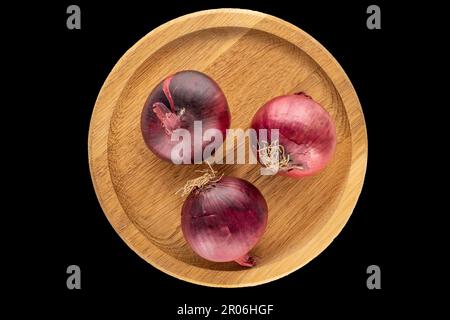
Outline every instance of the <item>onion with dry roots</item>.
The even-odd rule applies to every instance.
[[[309,96],[303,93],[281,96],[266,102],[256,113],[252,121],[252,128],[256,130],[259,142],[258,157],[260,162],[275,173],[296,178],[313,175],[324,169],[332,159],[336,146],[336,131],[334,123],[328,112],[318,103]],[[279,137],[272,137],[271,129],[278,129]],[[263,138],[260,133],[260,129],[267,129],[267,137]]]
[[[184,194],[189,194],[182,207],[181,222],[183,234],[192,249],[199,255],[208,260],[216,262],[225,262],[234,261],[243,266],[250,267],[256,265],[256,259],[249,255],[249,251],[255,246],[266,228],[268,213],[267,203],[258,189],[248,181],[232,177],[216,177],[215,173],[211,168],[211,172],[205,172],[203,176],[188,182],[183,190]]]

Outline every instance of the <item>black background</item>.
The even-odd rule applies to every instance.
[[[31,288],[28,281],[18,287],[21,295],[29,293],[34,298],[42,296],[74,312],[93,306],[111,310],[127,309],[147,312],[148,318],[157,313],[159,319],[175,319],[177,307],[186,304],[218,307],[222,304],[275,304],[275,311],[269,319],[284,319],[289,315],[303,315],[311,312],[320,317],[324,314],[369,316],[385,315],[390,307],[400,310],[413,309],[418,306],[402,307],[398,297],[415,293],[406,287],[409,282],[404,254],[408,249],[407,242],[400,231],[406,214],[397,191],[403,187],[406,170],[401,168],[407,146],[402,143],[405,133],[398,130],[398,115],[396,95],[400,89],[398,83],[405,74],[408,57],[400,54],[410,37],[405,22],[411,15],[404,6],[394,7],[382,1],[364,1],[352,3],[283,1],[158,1],[125,1],[121,4],[81,1],[62,2],[55,4],[46,3],[27,7],[27,19],[34,27],[20,34],[34,44],[28,47],[27,56],[34,68],[28,80],[30,91],[24,99],[31,97],[30,119],[40,129],[27,131],[28,139],[38,143],[30,143],[27,151],[35,155],[36,185],[31,197],[36,209],[30,224],[34,224],[36,247],[26,250],[29,270],[37,270]],[[208,288],[184,282],[160,272],[138,257],[117,235],[104,216],[93,189],[88,168],[87,141],[90,117],[98,93],[109,72],[126,50],[155,27],[181,15],[200,10],[221,7],[234,7],[252,9],[271,14],[297,25],[324,45],[340,63],[353,83],[363,107],[369,135],[369,164],[363,191],[353,214],[345,228],[325,251],[299,271],[274,282],[252,288],[232,289]],[[66,289],[66,267],[72,264],[80,265],[82,272],[82,290]],[[382,30],[368,30],[366,26],[366,8],[371,4],[379,4],[382,15]],[[74,3],[81,7],[82,30],[67,30],[66,25],[66,7]],[[382,290],[368,290],[366,286],[366,267],[372,264],[380,265]],[[26,203],[17,203],[25,211]]]

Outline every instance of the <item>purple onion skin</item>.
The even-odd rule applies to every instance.
[[[309,96],[303,93],[280,96],[272,99],[263,105],[255,114],[252,121],[252,128],[256,130],[259,139],[259,129],[278,129],[279,131],[279,144],[284,147],[285,152],[289,155],[291,162],[288,168],[282,169],[278,172],[279,175],[288,176],[295,178],[300,178],[316,174],[325,168],[332,159],[336,148],[336,130],[334,122],[326,110]],[[270,130],[268,130],[268,141],[272,142]]]
[[[216,262],[224,262],[235,261],[241,265],[249,267],[255,265],[255,259],[247,254],[254,247],[263,234],[267,224],[268,210],[267,203],[258,189],[248,181],[232,177],[224,177],[217,182],[213,182],[200,189],[192,191],[183,204],[181,225],[184,236],[192,249],[199,255],[208,260]]]
[[[203,132],[210,128],[216,128],[222,132],[223,137],[230,126],[231,118],[230,113],[225,95],[215,81],[208,76],[198,71],[181,71],[166,78],[153,89],[146,101],[141,116],[141,129],[144,140],[149,149],[156,155],[165,161],[172,162],[171,155],[172,148],[180,142],[171,140],[171,133],[180,127],[191,131],[191,163],[194,163],[195,151],[198,159],[203,160],[203,150],[211,141],[203,142],[201,147],[194,149],[194,121],[202,121]]]

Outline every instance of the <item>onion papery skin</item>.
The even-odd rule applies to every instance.
[[[200,256],[208,260],[216,262],[224,262],[235,261],[241,265],[250,267],[255,265],[255,259],[247,254],[255,246],[263,234],[267,224],[268,212],[267,203],[258,189],[248,181],[232,177],[223,177],[219,181],[211,183],[201,188],[193,190],[188,196],[183,205],[182,210],[181,224],[183,234],[192,249]]]
[[[153,153],[163,160],[172,162],[172,148],[181,141],[171,141],[172,132],[180,128],[187,129],[191,134],[190,148],[191,155],[188,163],[194,163],[194,159],[198,159],[197,163],[203,162],[203,149],[213,141],[201,141],[201,146],[194,147],[194,121],[202,121],[202,131],[212,128],[219,130],[225,140],[226,129],[230,128],[231,117],[226,98],[222,90],[214,80],[205,74],[197,71],[188,70],[179,72],[167,77],[152,90],[146,101],[141,114],[141,131],[146,145]]]
[[[277,174],[296,178],[300,178],[316,174],[326,167],[332,159],[336,148],[336,130],[335,125],[330,115],[320,104],[316,102],[309,96],[303,93],[280,96],[272,99],[263,105],[255,114],[252,121],[252,128],[257,131],[258,141],[260,142],[262,138],[259,133],[259,129],[279,129],[279,145],[284,147],[285,153],[290,159],[290,164],[285,168],[280,168]],[[268,130],[267,137],[269,143],[272,143],[271,131]]]

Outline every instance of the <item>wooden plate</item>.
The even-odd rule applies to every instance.
[[[150,32],[125,53],[111,72],[100,91],[92,116],[89,135],[89,159],[91,173],[97,196],[109,221],[120,236],[138,255],[155,267],[179,279],[208,286],[237,287],[258,285],[280,278],[300,268],[324,250],[339,233],[349,218],[362,188],[367,163],[367,140],[365,122],[359,101],[350,81],[332,55],[313,38],[300,29],[278,18],[258,12],[236,9],[220,9],[197,12],[175,19]],[[265,101],[282,94],[304,91],[327,109],[336,123],[338,136],[337,151],[331,164],[319,175],[299,180],[278,176],[260,176],[258,165],[218,165],[214,168],[226,175],[244,178],[256,185],[266,198],[269,208],[269,220],[266,232],[252,253],[259,257],[259,264],[253,268],[244,268],[234,263],[215,263],[204,260],[193,253],[183,238],[180,226],[180,213],[183,199],[174,193],[189,179],[198,176],[199,166],[185,165],[178,166],[160,161],[145,147],[140,130],[140,112],[151,89],[168,75],[186,69],[198,70],[207,74],[217,81],[227,97],[232,113],[232,128],[248,128],[253,114]]]

